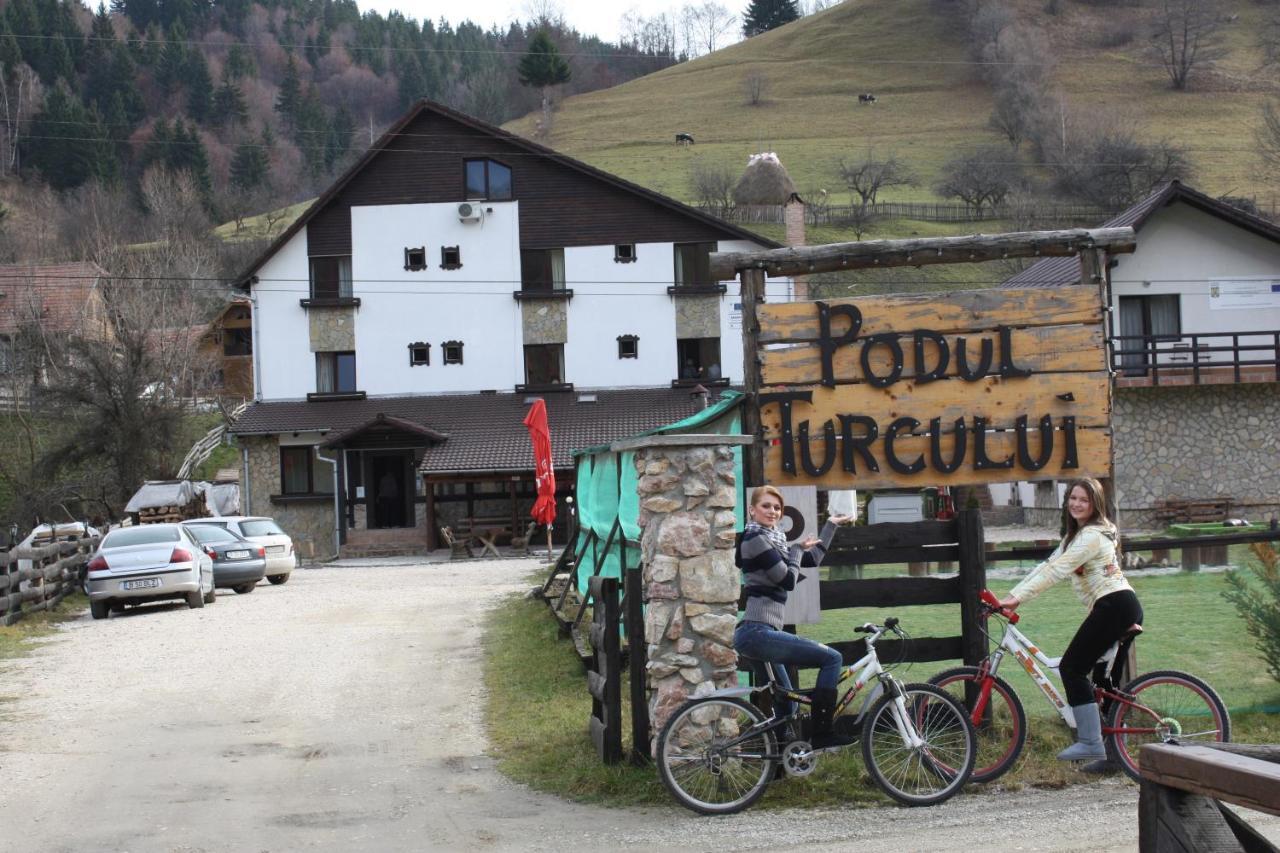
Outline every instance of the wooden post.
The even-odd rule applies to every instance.
[[[959,569],[961,620],[961,641],[964,664],[972,666],[978,665],[988,654],[987,640],[981,629],[979,618],[979,595],[986,585],[984,532],[980,510],[961,510],[956,517],[956,527],[959,555]]]
[[[589,722],[590,735],[604,764],[620,763],[622,756],[621,729],[621,692],[618,584],[617,579],[596,576],[590,579],[589,590],[594,606],[593,622],[591,633],[595,670],[588,673],[588,688],[593,700],[592,716]]]
[[[632,727],[632,741],[631,762],[638,765],[647,764],[649,760],[648,746],[651,739],[651,732],[647,696],[647,647],[644,634],[643,573],[641,564],[632,568],[627,566],[627,542],[624,538],[622,545],[625,592],[625,625],[628,642],[629,686]]]
[[[754,439],[753,443],[744,447],[744,474],[747,487],[764,485],[764,457],[758,399],[760,387],[759,326],[756,307],[763,299],[765,291],[765,274],[763,268],[748,268],[740,272],[740,295],[742,307],[743,377],[747,399],[743,414],[743,432]]]

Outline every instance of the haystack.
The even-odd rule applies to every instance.
[[[751,156],[747,167],[733,191],[734,202],[740,206],[781,205],[787,203],[797,192],[794,184],[775,153],[766,152]]]

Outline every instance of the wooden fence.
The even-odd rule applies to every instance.
[[[1242,818],[1221,804],[1225,802],[1280,816],[1280,746],[1206,743],[1193,745],[1165,744],[1143,746],[1139,758],[1142,777],[1139,807],[1139,850],[1143,853],[1164,853],[1168,851],[1250,851],[1277,851],[1277,847],[1269,842]]]
[[[590,578],[589,589],[591,599],[598,603],[594,610],[590,638],[594,652],[592,664],[588,672],[588,690],[593,699],[589,731],[601,761],[606,764],[620,763],[623,753],[621,715],[622,704],[621,687],[621,672],[623,664],[620,639],[619,585],[617,579],[598,577]]]
[[[806,205],[805,220],[808,225],[847,225],[853,222],[874,219],[905,219],[934,222],[974,222],[1011,219],[1030,214],[1038,221],[1087,225],[1095,225],[1114,216],[1115,212],[1088,205],[1060,204],[1038,205],[1024,210],[1001,206],[976,210],[962,203],[880,202],[868,205],[864,211],[859,205]],[[754,205],[729,208],[717,205],[701,205],[700,209],[731,222],[742,224],[784,224],[783,206],[778,205]]]
[[[67,595],[79,587],[81,571],[99,542],[99,537],[84,537],[70,541],[56,541],[44,546],[24,549],[11,549],[0,554],[0,618],[7,627],[31,614],[47,610],[55,606]],[[19,560],[31,560],[30,568],[19,568]]]

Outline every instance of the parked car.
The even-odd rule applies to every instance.
[[[213,561],[188,530],[175,523],[158,523],[116,529],[107,534],[86,567],[86,588],[90,601],[91,616],[95,619],[106,618],[113,606],[148,600],[184,599],[190,608],[199,608],[215,600]]]
[[[266,557],[266,579],[273,584],[285,584],[296,565],[296,553],[291,538],[270,517],[225,516],[194,519],[184,522],[189,525],[208,524],[220,526],[250,541],[264,546]]]
[[[227,529],[215,524],[187,524],[187,528],[201,544],[213,561],[214,582],[216,587],[233,589],[237,594],[250,594],[265,574],[267,565],[264,546],[249,541]]]

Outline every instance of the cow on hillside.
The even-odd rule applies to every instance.
[[[858,94],[858,102],[863,105],[876,103],[877,99],[874,94],[866,93]]]
[[[679,132],[675,134],[675,142],[679,145],[694,145],[694,140],[692,134],[685,132]]]

